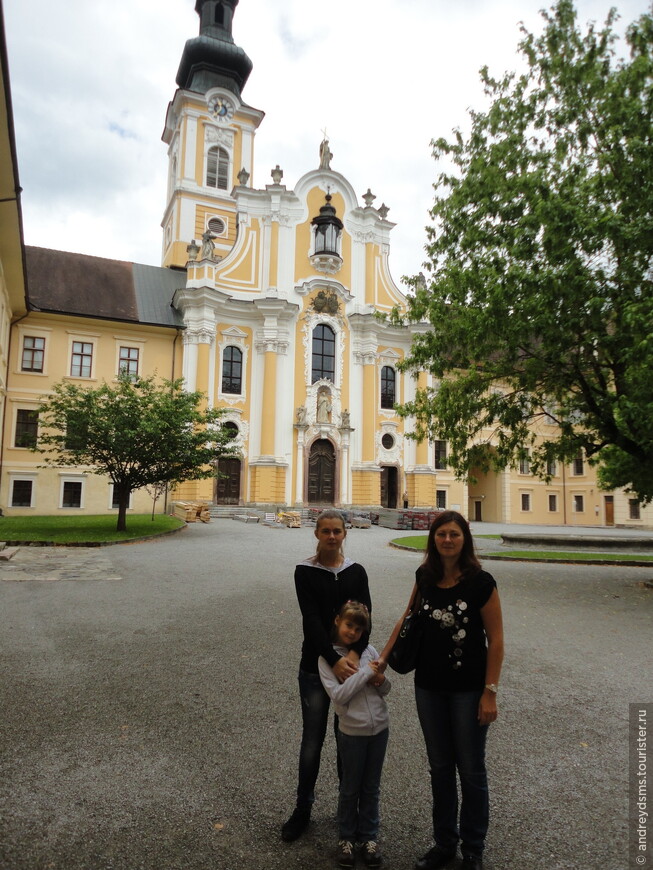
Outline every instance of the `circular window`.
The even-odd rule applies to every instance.
[[[394,437],[390,433],[385,433],[382,437],[381,441],[382,445],[385,449],[390,449],[394,447],[395,441]]]
[[[207,226],[210,231],[216,235],[222,235],[226,229],[226,224],[221,218],[215,217],[209,220]]]
[[[236,423],[232,421],[228,421],[223,424],[223,428],[229,435],[231,439],[235,439],[239,433],[239,429]]]

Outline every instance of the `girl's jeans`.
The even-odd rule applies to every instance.
[[[444,849],[454,851],[460,838],[462,853],[482,856],[489,820],[489,798],[485,760],[485,748],[488,726],[480,726],[477,717],[481,691],[459,692],[439,692],[427,690],[415,686],[417,710],[425,741],[430,768],[433,799],[433,826],[435,843]],[[460,826],[458,826],[458,797],[456,781],[456,771],[460,779],[461,795]]]
[[[389,732],[387,728],[375,736],[350,736],[339,731],[337,737],[342,767],[342,776],[339,795],[338,814],[340,839],[355,842],[377,841],[378,837],[379,823],[379,802],[381,774],[388,741]]]

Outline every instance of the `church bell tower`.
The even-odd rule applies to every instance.
[[[252,63],[245,51],[234,43],[232,27],[235,10],[239,0],[196,0],[195,9],[200,19],[200,35],[186,41],[176,79],[178,88],[167,112],[163,140],[168,146],[169,166],[167,200],[163,221],[163,266],[183,268],[189,259],[188,246],[209,234],[215,248],[215,257],[225,256],[234,244],[238,228],[236,203],[231,191],[238,185],[248,186],[252,175],[255,133],[265,114],[243,102],[242,92],[252,68]]]

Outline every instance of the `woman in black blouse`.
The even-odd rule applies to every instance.
[[[398,622],[380,658],[383,667],[394,644],[405,615],[412,609],[418,611],[422,632],[415,678],[416,705],[429,759],[433,799],[433,824],[435,845],[415,864],[416,870],[436,870],[453,860],[460,841],[464,870],[482,870],[482,858],[489,817],[489,801],[485,760],[485,745],[488,727],[497,717],[496,699],[503,656],[503,631],[500,601],[494,578],[482,568],[476,556],[469,524],[459,512],[445,511],[436,518],[429,531],[425,558],[416,573],[416,581],[406,613]],[[456,773],[460,780],[462,799],[459,816]]]

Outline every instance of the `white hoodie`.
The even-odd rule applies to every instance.
[[[345,734],[352,736],[373,736],[388,728],[389,722],[388,709],[384,697],[390,691],[391,683],[387,677],[378,689],[368,682],[374,673],[369,663],[380,656],[372,645],[368,645],[361,656],[359,670],[341,684],[324,657],[320,657],[318,661],[319,674],[326,692],[334,703],[334,707],[339,719],[339,729]],[[333,648],[342,655],[347,655],[347,648],[336,644]]]

